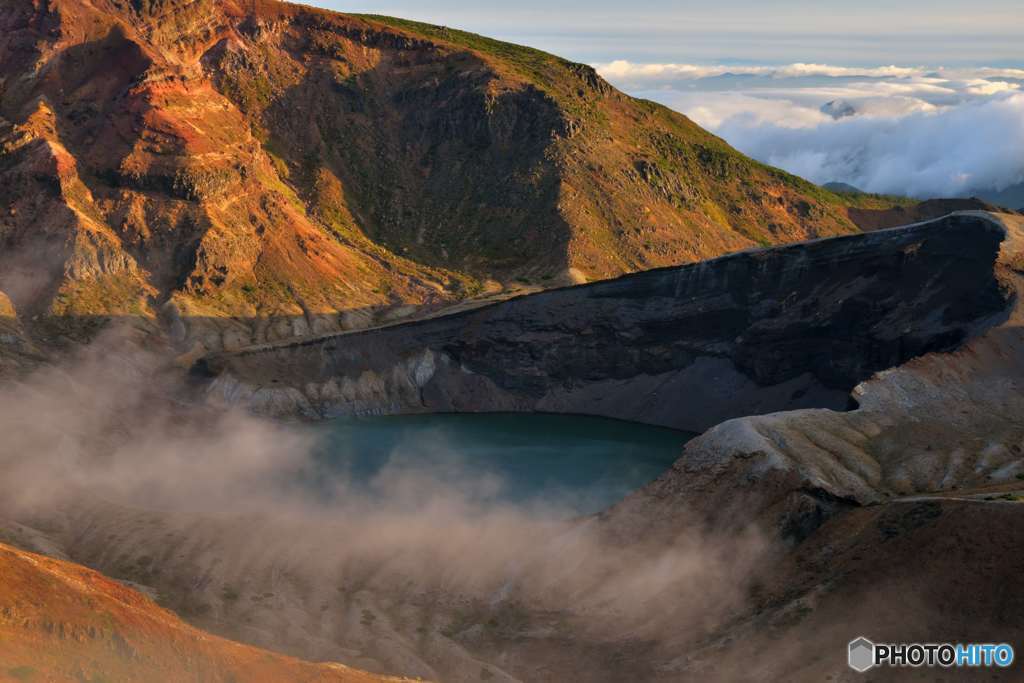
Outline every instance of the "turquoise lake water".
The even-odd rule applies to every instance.
[[[315,427],[320,430],[319,462],[359,483],[382,483],[407,473],[422,473],[474,499],[502,503],[555,505],[571,513],[597,512],[662,474],[681,454],[683,445],[694,436],[689,433],[628,422],[583,416],[540,414],[443,414],[335,420]]]

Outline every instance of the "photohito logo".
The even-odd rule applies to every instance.
[[[859,637],[848,644],[848,665],[856,671],[862,673],[879,666],[900,667],[993,667],[1006,668],[1013,664],[1015,656],[1013,647],[1007,644],[997,644],[975,643],[968,644],[938,643],[927,643],[876,644],[864,637]]]

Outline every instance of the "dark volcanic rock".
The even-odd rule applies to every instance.
[[[1024,472],[1024,397],[1017,388],[1024,383],[1024,309],[1020,304],[1024,286],[1024,216],[975,214],[1002,227],[1006,235],[994,273],[1012,302],[1005,316],[952,353],[932,353],[876,375],[853,389],[859,407],[854,411],[799,410],[727,420],[687,443],[680,459],[658,479],[629,496],[603,515],[606,530],[618,538],[670,539],[699,518],[730,532],[756,522],[780,537],[799,542],[827,520],[854,507],[883,504],[898,499],[910,504],[908,515],[883,519],[878,527],[881,538],[895,538],[915,526],[929,523],[945,496],[982,503],[1017,501]]]
[[[301,343],[208,357],[200,368],[218,377],[211,388],[215,393],[266,412],[317,415],[457,411],[550,411],[597,414],[700,431],[731,417],[806,407],[845,408],[850,390],[873,373],[931,351],[950,349],[1004,315],[1009,299],[992,272],[1004,231],[994,222],[975,215],[955,215],[924,225],[737,254],[689,266],[660,269],[593,284],[541,293],[455,315]]]

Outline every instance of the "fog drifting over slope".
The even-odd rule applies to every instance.
[[[864,68],[816,64],[793,64],[781,66],[703,66],[684,64],[640,64],[616,61],[597,65],[600,72],[615,85],[635,95],[655,100],[682,112],[749,155],[819,183],[835,181],[851,184],[865,191],[926,197],[997,193],[1024,182],[1024,68],[942,68],[889,66]]]
[[[410,651],[410,642],[430,640],[428,651],[449,647],[443,633],[469,601],[482,601],[484,611],[512,604],[540,615],[556,610],[567,626],[600,637],[643,637],[661,643],[713,627],[739,606],[768,544],[753,528],[726,535],[707,535],[698,525],[681,529],[673,544],[625,547],[604,537],[594,520],[568,520],[561,500],[519,506],[496,498],[502,484],[486,467],[451,452],[446,464],[400,452],[369,484],[352,481],[343,472],[322,466],[314,456],[316,433],[304,425],[270,421],[228,409],[195,406],[163,358],[124,346],[113,331],[73,358],[0,388],[0,534],[19,523],[50,532],[57,553],[125,578],[148,566],[144,579],[166,602],[187,615],[204,615],[228,634],[314,659],[344,658],[351,647],[373,655],[376,667],[439,679],[439,671]],[[275,608],[263,608],[270,595]]]

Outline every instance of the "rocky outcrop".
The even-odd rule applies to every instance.
[[[32,368],[42,359],[39,353],[27,335],[14,307],[9,298],[0,291],[0,377]]]
[[[852,390],[859,407],[847,413],[824,409],[790,411],[725,421],[687,444],[683,455],[670,471],[611,510],[605,517],[609,528],[626,535],[674,535],[681,520],[690,520],[695,512],[716,523],[760,520],[791,538],[801,538],[837,512],[854,506],[899,501],[993,500],[1018,488],[1024,476],[1024,351],[1024,316],[1019,301],[1024,289],[1024,219],[1016,214],[976,214],[963,217],[1000,225],[1007,234],[995,272],[1013,305],[997,324],[951,353],[932,353],[879,373]]]
[[[973,214],[1002,226],[1006,233],[995,272],[1013,304],[1004,319],[950,353],[931,353],[880,373],[855,388],[856,411],[800,410],[728,420],[688,443],[681,458],[664,475],[601,515],[601,525],[610,538],[627,545],[639,539],[671,546],[683,531],[697,524],[726,535],[754,526],[783,544],[775,560],[762,563],[759,584],[741,616],[666,665],[662,671],[672,680],[845,680],[845,643],[864,633],[876,641],[955,639],[958,632],[979,633],[978,637],[1010,642],[1016,638],[1013,616],[1022,606],[1005,587],[1019,585],[1020,528],[1024,507],[1024,315],[1019,299],[1024,290],[1024,217],[1011,214]],[[880,680],[904,680],[883,671]],[[971,680],[992,677],[979,671]]]
[[[655,270],[603,282],[532,295],[455,315],[288,345],[211,356],[198,363],[196,372],[212,377],[211,395],[267,413],[315,416],[460,411],[544,411],[594,414],[700,431],[729,418],[806,407],[845,409],[850,389],[873,374],[929,352],[949,350],[1005,317],[1009,295],[998,283],[993,267],[1005,230],[983,215],[954,215],[935,222],[886,231],[737,254],[691,266]]]

